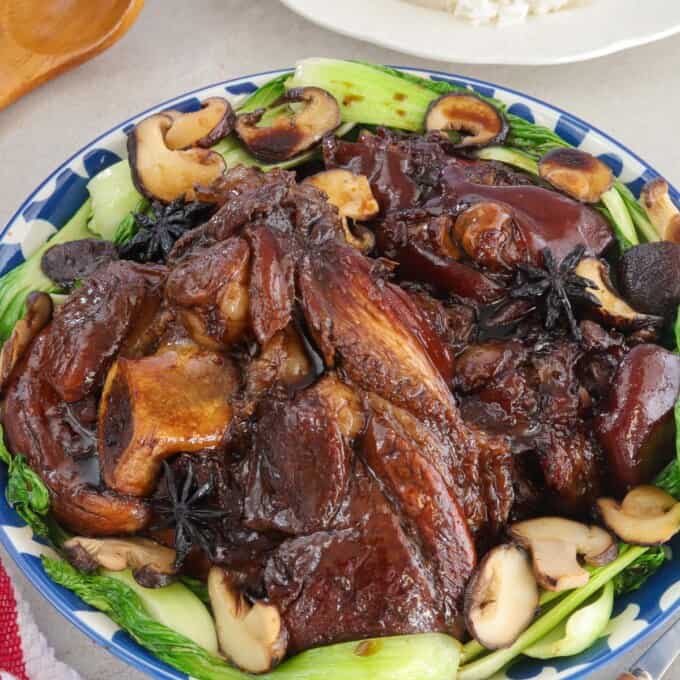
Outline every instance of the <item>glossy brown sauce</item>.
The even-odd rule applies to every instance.
[[[534,258],[538,259],[541,249],[550,247],[557,259],[561,259],[578,245],[584,243],[595,254],[600,255],[613,241],[612,231],[605,219],[591,207],[579,203],[557,192],[536,186],[498,186],[473,183],[466,179],[462,166],[450,163],[442,173],[443,195],[433,201],[455,210],[461,207],[484,201],[491,201],[502,204],[511,209],[514,218]]]

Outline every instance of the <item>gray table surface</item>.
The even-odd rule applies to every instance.
[[[489,80],[535,95],[572,112],[605,130],[638,152],[672,182],[680,187],[680,143],[678,139],[678,113],[680,109],[680,36],[612,56],[580,64],[546,67],[482,66],[447,64],[417,59],[337,35],[312,25],[273,0],[149,0],[137,23],[122,40],[97,58],[32,92],[0,114],[0,224],[6,222],[22,200],[48,172],[85,143],[122,120],[166,98],[229,77],[290,65],[300,58],[318,55],[364,59],[393,64],[432,67]],[[140,679],[144,677],[100,648],[58,615],[17,570],[0,548],[0,554],[21,592],[30,601],[36,620],[60,658],[78,670],[85,680]],[[612,680],[653,638],[625,658],[618,666],[593,675],[593,680]],[[670,678],[680,678],[680,664],[676,664]]]

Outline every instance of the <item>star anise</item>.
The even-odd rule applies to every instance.
[[[587,290],[597,288],[592,281],[575,273],[575,269],[585,253],[585,246],[579,245],[558,263],[550,248],[544,248],[541,252],[543,259],[543,267],[539,268],[528,264],[521,264],[510,296],[515,299],[542,300],[545,313],[544,325],[547,330],[553,330],[562,316],[566,317],[573,338],[580,342],[582,335],[572,307],[572,302],[583,302],[596,306],[600,306],[599,300]]]
[[[151,215],[135,213],[133,215],[138,231],[130,240],[119,248],[119,253],[122,258],[143,262],[164,262],[175,243],[184,233],[196,227],[208,219],[215,207],[211,204],[197,201],[187,203],[183,198],[178,198],[167,205],[154,201],[151,206]]]
[[[175,532],[174,545],[176,551],[175,568],[179,569],[193,546],[197,546],[210,557],[213,557],[214,533],[212,525],[225,515],[223,511],[207,507],[204,500],[212,493],[214,486],[212,478],[198,487],[195,477],[193,463],[188,462],[184,479],[176,479],[171,466],[164,461],[164,466],[167,497],[157,500],[154,504],[154,511],[159,521],[154,525],[153,530],[174,527]]]

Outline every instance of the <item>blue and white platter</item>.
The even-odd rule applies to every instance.
[[[0,232],[0,275],[19,265],[69,219],[87,198],[86,184],[92,176],[126,155],[126,134],[134,124],[151,113],[169,108],[194,111],[206,97],[221,95],[237,101],[284,70],[251,75],[207,86],[168,100],[121,123],[83,147],[40,182]],[[673,558],[639,591],[617,599],[613,619],[605,637],[580,656],[545,663],[527,659],[517,663],[493,680],[572,680],[589,678],[595,671],[611,664],[612,678],[618,658],[680,611],[680,540],[676,540]],[[68,591],[52,582],[43,570],[39,556],[52,551],[33,537],[31,531],[5,501],[6,467],[0,462],[0,541],[32,584],[74,625],[113,654],[154,678],[183,680],[188,677],[165,664],[142,648],[105,615],[87,605]],[[588,123],[552,105],[522,93],[486,82],[442,72],[405,69],[424,77],[461,84],[482,94],[496,97],[506,103],[512,113],[553,129],[568,142],[601,157],[637,197],[643,184],[659,174],[627,147]],[[671,196],[678,203],[678,191],[671,187]]]

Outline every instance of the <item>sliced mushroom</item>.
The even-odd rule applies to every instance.
[[[486,146],[493,143],[502,143],[507,135],[508,131],[508,124],[503,114],[496,108],[476,95],[469,93],[448,93],[438,98],[429,105],[425,119],[425,131],[442,131],[453,130],[461,133],[462,138],[458,143],[454,144],[454,148],[465,148]]]
[[[211,97],[202,102],[201,108],[196,111],[186,113],[173,110],[163,112],[172,118],[173,122],[166,135],[166,145],[172,150],[185,149],[195,146],[206,148],[210,147],[232,132],[235,120],[235,115],[230,104],[226,99],[219,97]]]
[[[610,562],[617,557],[618,551],[616,543],[610,534],[600,527],[590,526],[560,517],[542,517],[513,524],[508,531],[513,539],[531,552],[534,572],[538,583],[547,590],[560,591],[581,587],[589,581],[589,573],[579,564],[578,557],[582,558],[586,563],[595,566],[601,566]]]
[[[303,182],[311,184],[326,194],[330,203],[338,208],[340,215],[354,220],[363,221],[368,220],[376,216],[379,211],[379,206],[373,194],[368,178],[364,175],[358,175],[343,169],[333,169],[314,174]]]
[[[579,149],[569,148],[556,148],[547,153],[539,160],[539,175],[554,187],[579,201],[587,203],[595,203],[599,201],[604,193],[611,188],[614,178],[612,171],[604,162],[592,155]]]
[[[366,175],[357,175],[347,170],[341,169],[332,169],[315,174],[303,181],[314,186],[326,194],[330,203],[337,207],[342,220],[345,238],[348,243],[363,252],[371,251],[375,244],[375,238],[372,232],[367,229],[355,226],[354,231],[350,227],[347,220],[364,221],[369,220],[377,215],[379,211],[379,205],[374,196]]]
[[[499,545],[487,553],[468,584],[465,597],[465,617],[468,630],[479,643],[489,650],[509,647],[529,625],[534,618],[539,602],[539,590],[527,554],[520,547],[511,544]]]
[[[655,486],[642,485],[634,488],[628,493],[620,504],[612,498],[598,498],[597,505],[605,525],[615,533],[617,537],[629,544],[642,545],[654,545],[668,542],[680,529],[680,504],[674,497]]]
[[[52,317],[53,305],[51,297],[47,294],[42,292],[31,292],[26,299],[26,312],[23,318],[17,322],[9,338],[4,344],[0,353],[0,389],[4,388],[13,371],[35,337],[49,322]]]
[[[174,580],[176,573],[174,565],[176,554],[174,550],[148,539],[139,537],[127,538],[112,538],[100,539],[84,537],[75,537],[66,541],[63,546],[64,553],[69,562],[78,569],[85,572],[93,572],[100,567],[112,571],[122,571],[129,568],[138,584],[148,588],[164,587]]]
[[[640,313],[635,310],[617,294],[611,282],[608,265],[605,261],[592,257],[583,257],[575,269],[576,274],[592,282],[593,286],[587,289],[597,300],[600,305],[593,308],[593,313],[605,324],[621,330],[635,330],[642,327],[655,327],[663,324],[663,318]]]
[[[212,567],[208,576],[208,590],[217,630],[218,639],[222,652],[238,667],[245,671],[253,673],[263,673],[275,667],[283,658],[287,649],[288,635],[276,606],[260,601],[249,604],[244,595],[236,590],[225,571],[218,567]]]
[[[292,88],[272,106],[274,107],[288,103],[303,102],[303,108],[291,116],[283,114],[276,117],[269,126],[257,127],[266,110],[259,109],[251,113],[242,114],[236,118],[235,131],[255,157],[267,163],[282,162],[295,156],[315,145],[325,135],[336,129],[341,123],[340,109],[336,100],[328,91],[315,87]]]
[[[162,460],[177,452],[195,452],[217,448],[221,444],[231,421],[232,411],[230,400],[239,383],[238,372],[230,360],[219,354],[189,345],[178,345],[163,349],[154,355],[138,359],[119,358],[108,373],[99,407],[98,448],[103,478],[109,488],[134,496],[147,496],[153,491]]]
[[[224,159],[217,153],[206,149],[196,148],[185,150],[173,150],[168,147],[165,136],[174,123],[172,117],[167,114],[156,114],[140,122],[128,136],[128,151],[133,181],[138,191],[147,197],[165,202],[169,202],[180,197],[192,198],[195,184],[209,185],[225,171],[226,165]]]
[[[661,178],[656,178],[645,185],[641,192],[640,201],[654,227],[662,240],[680,243],[680,212],[675,205],[669,195],[669,187],[666,181]]]

